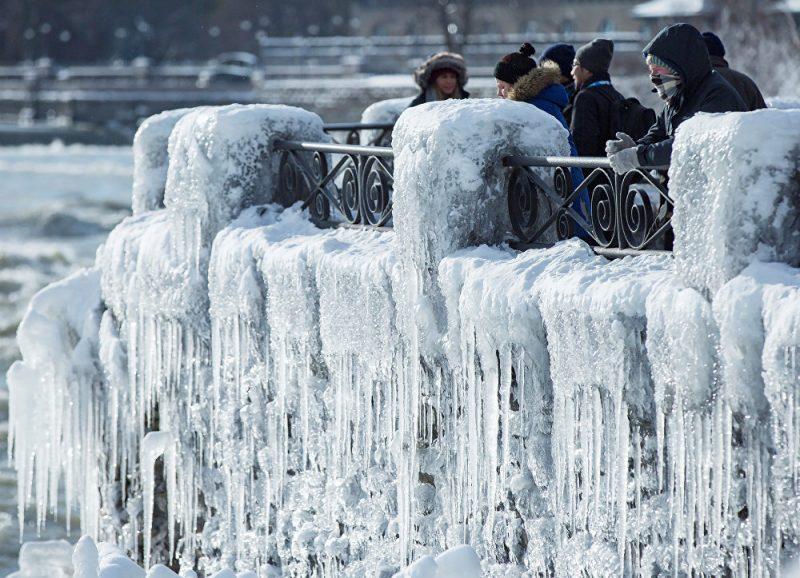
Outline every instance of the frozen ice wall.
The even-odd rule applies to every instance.
[[[673,220],[676,264],[683,277],[694,287],[713,293],[755,259],[762,261],[779,261],[800,265],[800,144],[800,110],[768,110],[747,113],[696,116],[678,131],[672,157],[669,188],[675,202]]]
[[[565,154],[564,129],[530,105],[492,101],[429,104],[403,113],[395,133],[395,230],[319,229],[300,208],[270,204],[276,174],[269,144],[272,138],[322,139],[320,119],[299,110],[266,106],[195,110],[184,115],[171,132],[165,208],[135,215],[118,226],[98,253],[97,268],[40,293],[19,333],[24,359],[11,370],[13,449],[23,491],[45,516],[57,481],[63,477],[88,534],[114,542],[157,576],[172,576],[161,564],[175,560],[183,572],[307,576],[516,576],[721,575],[778,576],[789,558],[798,555],[800,487],[797,348],[800,344],[800,273],[788,264],[773,262],[789,235],[772,234],[793,209],[783,196],[790,193],[789,112],[769,111],[686,122],[676,144],[676,257],[644,255],[608,261],[578,239],[520,252],[497,242],[506,226],[502,155]],[[742,127],[761,114],[774,143],[784,154],[762,155]],[[107,556],[124,566],[120,552],[93,551],[87,538],[74,567],[103,569]],[[712,152],[731,164],[736,154],[745,155],[727,177]],[[710,239],[704,228],[740,232]],[[21,414],[47,416],[30,427]],[[689,209],[700,200],[709,207],[702,215]]]

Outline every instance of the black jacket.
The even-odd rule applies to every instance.
[[[566,107],[562,111],[568,125],[571,124],[572,110],[577,93],[573,81],[568,83],[562,83],[567,93],[568,97],[568,103]]]
[[[589,83],[577,93],[572,108],[572,114],[570,128],[579,156],[606,156],[605,147],[606,141],[614,137],[612,125],[612,103],[623,100],[623,96],[610,84],[591,84],[597,82],[609,82],[608,75],[595,75]]]
[[[741,111],[747,111],[747,107],[738,93],[719,73],[713,71],[705,44],[699,32],[693,26],[686,24],[677,24],[664,29],[644,48],[644,55],[653,54],[665,62],[679,74],[683,80],[682,90],[676,97],[669,101],[647,134],[639,140],[638,155],[640,163],[644,165],[669,165],[675,132],[681,123],[699,112],[715,113]]]
[[[755,82],[748,76],[736,70],[730,68],[728,63],[724,58],[716,56],[711,56],[711,62],[714,69],[720,74],[737,90],[750,111],[768,108],[762,95]]]

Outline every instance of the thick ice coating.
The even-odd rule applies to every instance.
[[[644,255],[608,261],[578,238],[521,252],[502,244],[474,246],[476,241],[502,241],[506,223],[504,154],[566,154],[566,133],[550,118],[526,103],[479,101],[434,103],[403,112],[395,132],[395,231],[316,227],[301,208],[266,203],[276,181],[268,144],[272,138],[322,138],[316,116],[283,107],[227,107],[184,114],[171,134],[166,209],[142,212],[121,222],[98,252],[96,267],[43,290],[33,301],[18,335],[24,359],[11,368],[11,439],[22,504],[35,502],[42,522],[63,478],[71,511],[80,508],[83,532],[119,547],[83,540],[74,560],[84,574],[97,566],[99,578],[139,578],[172,575],[165,565],[176,559],[183,575],[264,576],[455,577],[723,575],[775,577],[800,550],[800,403],[797,352],[800,347],[800,269],[760,260],[783,258],[792,242],[791,153],[793,113],[774,111],[692,119],[681,128],[671,173],[676,202],[676,256]],[[749,135],[769,132],[749,125],[755,117],[771,124],[769,139],[783,154],[765,154]]]
[[[168,140],[174,126],[185,114],[192,110],[186,108],[166,111],[148,118],[140,125],[134,137],[133,145],[134,159],[134,168],[132,202],[133,213],[136,214],[164,207],[164,193],[167,179],[168,165]]]
[[[678,271],[688,284],[711,295],[754,260],[785,262],[796,266],[800,264],[800,184],[797,177],[800,166],[800,110],[767,110],[746,113],[733,113],[721,115],[698,115],[681,125],[676,137],[671,164],[669,190],[676,203],[672,222],[675,233],[674,252]]]

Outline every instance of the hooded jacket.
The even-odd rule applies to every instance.
[[[547,67],[539,67],[532,70],[527,74],[519,78],[508,93],[509,100],[520,101],[533,105],[556,118],[565,129],[570,129],[561,110],[568,104],[569,98],[565,88],[560,84],[561,74],[557,68]],[[586,217],[580,205],[582,201],[589,207],[589,199],[588,192],[584,187],[573,203],[573,209]],[[571,175],[574,187],[578,185],[583,181],[582,171],[577,168],[571,168]],[[568,136],[572,156],[578,156],[572,136]],[[585,235],[581,228],[578,232],[579,236]]]
[[[453,70],[457,75],[457,81],[458,87],[454,98],[464,99],[469,97],[469,93],[464,90],[468,77],[465,61],[461,55],[449,52],[441,52],[436,54],[427,60],[415,70],[414,75],[415,82],[420,89],[419,95],[410,103],[409,108],[422,104],[429,101],[429,90],[432,89],[431,80],[434,72],[444,69]]]
[[[681,92],[667,103],[648,133],[638,141],[638,157],[641,165],[669,165],[675,132],[680,124],[699,112],[715,113],[741,111],[746,111],[747,107],[735,89],[718,73],[713,70],[704,40],[697,29],[687,24],[676,24],[663,29],[642,51],[645,56],[652,54],[665,62],[680,75],[683,81]]]

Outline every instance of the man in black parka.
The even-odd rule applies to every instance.
[[[650,70],[650,77],[656,91],[666,104],[663,110],[647,134],[637,142],[624,133],[617,133],[618,140],[609,140],[606,145],[606,152],[615,171],[621,174],[642,166],[669,166],[675,132],[680,124],[699,112],[715,113],[741,111],[747,111],[747,107],[735,89],[718,73],[713,70],[705,43],[699,31],[689,24],[676,24],[665,28],[646,46],[643,52]]]

